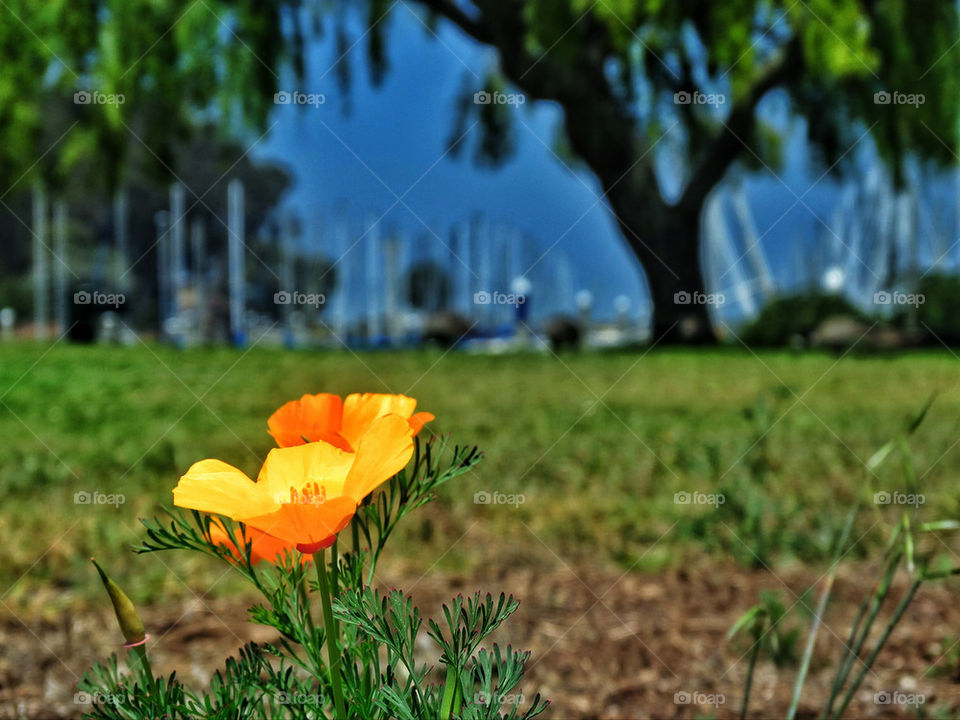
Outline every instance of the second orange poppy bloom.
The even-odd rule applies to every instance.
[[[407,419],[415,435],[421,430],[424,424],[434,419],[433,414],[426,412],[414,413],[418,401],[413,398],[401,395],[370,393],[356,393],[348,395],[343,400],[337,395],[322,393],[313,395],[306,394],[299,400],[287,402],[268,419],[269,432],[275,439],[279,447],[290,447],[310,442],[323,441],[349,452],[356,451],[361,440],[379,418],[389,414],[397,415]]]

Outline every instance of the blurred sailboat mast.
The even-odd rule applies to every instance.
[[[776,290],[772,275],[763,250],[750,207],[743,182],[736,182],[731,193],[733,208],[740,226],[745,250],[745,255],[752,268],[756,286],[763,302],[770,300],[775,294]]]
[[[708,200],[705,213],[706,225],[705,229],[710,270],[717,291],[726,295],[730,288],[744,315],[749,318],[755,316],[757,308],[745,278],[727,224],[724,202],[725,191],[720,189]],[[696,298],[690,297],[691,302],[701,301]]]

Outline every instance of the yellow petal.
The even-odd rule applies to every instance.
[[[326,497],[333,497],[342,494],[344,483],[355,456],[325,442],[314,442],[307,444],[286,448],[278,448],[270,451],[259,475],[257,485],[279,505],[291,501],[290,489],[299,490],[315,483],[322,487]]]
[[[402,395],[371,393],[354,393],[346,397],[343,406],[343,416],[341,424],[340,433],[356,452],[361,439],[377,419],[388,414],[396,414],[408,419],[413,413],[416,407],[417,401],[413,398]]]
[[[224,515],[233,519],[239,519],[246,515],[257,515],[274,510],[278,505],[268,496],[248,477],[240,470],[220,460],[208,459],[196,463],[182,476],[173,491],[174,504],[181,507]]]
[[[414,449],[413,440],[414,431],[407,418],[397,415],[387,415],[376,420],[360,441],[355,454],[356,458],[350,471],[343,491],[359,504],[363,498],[406,466],[413,454]]]

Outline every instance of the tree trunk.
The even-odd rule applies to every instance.
[[[662,203],[639,203],[635,197],[628,207],[617,207],[629,203],[624,197],[612,194],[611,201],[623,234],[645,273],[653,309],[651,342],[659,344],[705,344],[716,342],[709,315],[710,306],[717,299],[707,293],[700,260],[700,207],[669,206]],[[639,213],[634,209],[644,206],[648,209]]]
[[[598,176],[628,246],[639,261],[647,279],[653,310],[651,342],[662,344],[702,344],[715,342],[716,338],[711,328],[700,258],[700,220],[703,198],[693,193],[686,193],[677,205],[668,205],[661,196],[653,163],[639,164],[636,158],[641,153],[632,127],[620,117],[606,113],[594,104],[592,112],[566,115],[566,128],[573,148]]]

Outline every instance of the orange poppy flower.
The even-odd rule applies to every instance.
[[[253,527],[245,527],[246,539],[251,543],[251,563],[256,564],[263,561],[279,563],[288,550],[292,552],[296,550],[296,544],[279,539]],[[210,528],[211,541],[216,545],[222,545],[231,552],[238,563],[243,556],[243,549],[237,546],[221,526],[216,523],[211,523]],[[237,539],[242,539],[240,532],[236,531]],[[304,558],[308,561],[312,558],[308,555]]]
[[[270,452],[255,482],[238,469],[219,460],[207,459],[194,464],[180,480],[173,492],[175,506],[223,515],[293,545],[303,553],[313,553],[332,544],[338,532],[348,524],[363,498],[402,469],[413,455],[413,430],[408,419],[392,414],[376,419],[358,443],[355,452],[347,452],[326,442],[314,442],[293,447],[275,449]]]
[[[435,419],[433,414],[426,412],[414,413],[417,403],[415,399],[402,395],[370,393],[352,393],[343,400],[337,395],[322,393],[314,395],[305,395],[299,400],[287,402],[268,419],[269,433],[274,437],[279,447],[289,447],[317,441],[323,441],[352,453],[377,419],[388,414],[395,414],[407,419],[415,434],[419,432],[425,423]]]

